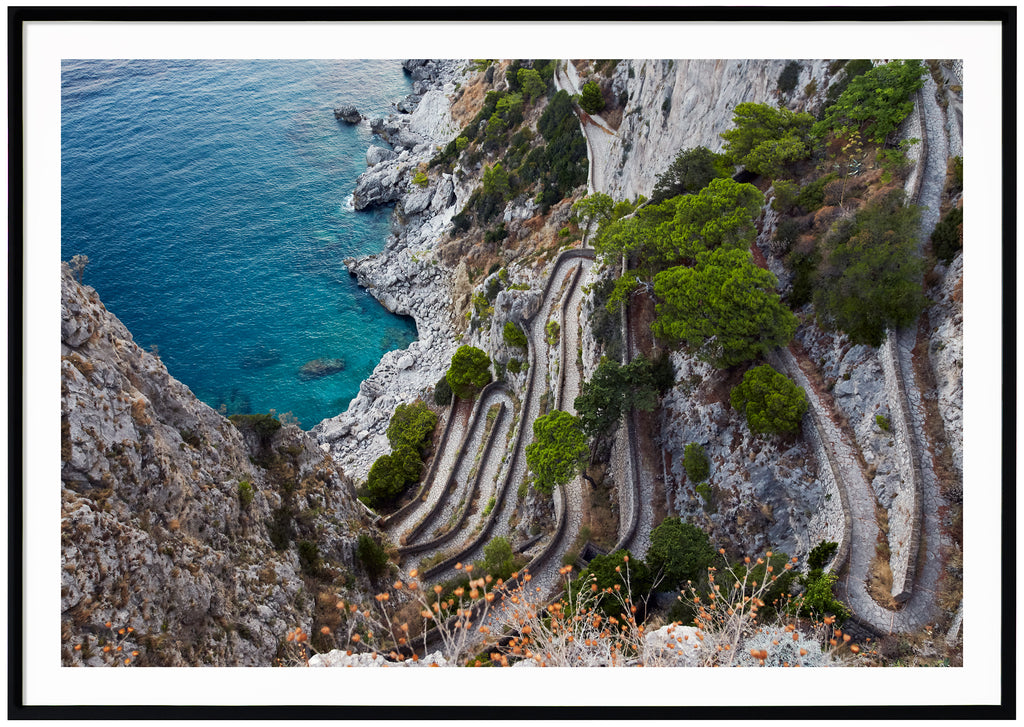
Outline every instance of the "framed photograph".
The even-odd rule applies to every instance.
[[[434,718],[482,713],[538,718],[808,718],[824,707],[851,706],[859,717],[1013,717],[1014,466],[1015,294],[1016,8],[616,7],[511,8],[10,8],[9,578],[11,718]]]

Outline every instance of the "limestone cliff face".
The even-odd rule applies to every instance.
[[[778,104],[780,100],[777,89],[779,76],[788,60],[663,59],[659,60],[637,60],[619,64],[613,83],[616,93],[628,94],[622,121],[609,153],[609,172],[605,191],[617,198],[650,195],[658,174],[665,170],[680,149],[703,146],[719,152],[724,144],[719,134],[729,128],[735,107],[744,102]],[[781,99],[790,109],[801,110],[816,98],[805,98],[802,90],[812,81],[824,93],[828,61],[803,61],[795,95]]]
[[[255,430],[245,433],[197,399],[187,387],[169,375],[159,358],[138,348],[125,326],[104,307],[94,289],[78,284],[65,264],[62,268],[61,452],[62,456],[61,571],[62,662],[103,664],[96,640],[107,632],[105,622],[134,628],[126,648],[140,650],[139,663],[170,665],[270,665],[288,629],[298,624],[312,631],[316,597],[346,572],[353,585],[363,580],[352,556],[362,516],[349,485],[308,435],[291,425],[260,435]],[[295,546],[300,539],[316,544],[325,566],[315,580],[302,574]],[[85,644],[84,650],[72,651],[72,644]]]

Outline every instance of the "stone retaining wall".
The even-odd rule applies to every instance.
[[[896,444],[896,450],[901,472],[901,488],[890,506],[889,529],[890,565],[893,577],[892,596],[898,603],[908,599],[912,593],[918,551],[920,543],[921,507],[920,498],[921,486],[921,476],[910,431],[910,416],[900,359],[897,351],[896,332],[890,329],[878,353],[885,375],[885,388],[888,398],[891,417],[891,428]]]

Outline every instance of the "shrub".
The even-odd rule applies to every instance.
[[[454,395],[464,399],[472,399],[487,384],[491,381],[490,360],[486,353],[480,349],[463,344],[454,354],[446,378],[448,383]]]
[[[359,535],[356,552],[356,556],[363,565],[371,579],[375,580],[386,572],[389,560],[387,552],[372,536],[364,533]]]
[[[810,114],[793,112],[783,108],[774,108],[768,105],[746,102],[736,106],[733,121],[736,127],[719,134],[726,142],[725,151],[733,160],[752,172],[771,177],[779,176],[788,164],[809,157],[811,150],[808,135],[814,120]]]
[[[811,571],[823,569],[833,557],[838,549],[838,543],[833,541],[821,541],[811,550],[808,556],[807,563],[808,567]]]
[[[796,87],[801,68],[801,64],[796,61],[790,60],[779,75],[777,83],[779,91],[786,93],[793,91]]]
[[[704,503],[704,509],[710,512],[716,511],[714,491],[708,482],[704,482],[696,485],[695,489],[696,493],[701,497]]]
[[[772,204],[773,209],[780,212],[786,212],[796,204],[800,189],[799,185],[795,182],[791,180],[778,179],[773,182],[773,186],[775,194]]]
[[[526,335],[513,321],[507,321],[503,329],[503,340],[507,346],[521,348],[526,348],[528,344],[528,340]]]
[[[447,406],[451,403],[453,394],[452,390],[447,380],[446,376],[442,376],[435,385],[434,390],[434,401],[439,406]]]
[[[600,87],[595,81],[586,82],[581,90],[579,102],[581,108],[588,114],[596,114],[604,109],[605,104]]]
[[[244,509],[250,506],[254,498],[255,494],[252,486],[250,482],[244,480],[239,482],[238,487],[238,495],[241,506]]]
[[[899,328],[914,322],[926,303],[921,284],[923,265],[917,246],[920,209],[904,203],[902,190],[898,190],[860,210],[855,217],[837,223],[824,240],[824,259],[819,268],[814,300],[819,316],[831,321],[846,333],[854,344],[881,345],[887,327]]]
[[[484,557],[483,568],[485,573],[497,579],[507,580],[515,569],[514,554],[509,542],[505,537],[497,536],[490,540],[484,548]]]
[[[416,185],[422,188],[428,187],[429,181],[426,173],[421,170],[417,172],[412,181]]]
[[[815,617],[820,618],[828,613],[836,617],[836,626],[841,626],[852,614],[848,607],[833,595],[833,586],[839,577],[834,573],[821,573],[818,577],[808,582],[806,588],[798,614],[804,617]]]
[[[820,138],[829,133],[838,133],[845,128],[862,128],[865,140],[883,144],[889,136],[912,110],[914,105],[911,95],[921,87],[926,69],[918,60],[899,60],[873,68],[853,79],[834,103],[825,109],[822,120],[814,125],[813,133]]]
[[[280,421],[270,414],[264,414],[240,414],[230,415],[229,420],[241,431],[249,430],[256,433],[263,444],[267,443],[274,433],[278,431],[282,425]]]
[[[885,416],[880,414],[875,416],[876,423],[879,427],[881,429],[886,432],[889,432],[891,427],[890,420]]]
[[[953,261],[958,253],[962,249],[963,235],[962,223],[963,219],[963,208],[955,207],[950,209],[935,227],[931,236],[933,252],[937,258],[948,264]]]
[[[513,374],[517,374],[524,370],[524,363],[520,360],[516,358],[511,358],[507,365],[507,370]]]
[[[387,432],[387,436],[392,448],[396,450],[404,446],[409,446],[422,455],[429,444],[437,423],[437,414],[428,408],[425,402],[418,400],[410,404],[399,404],[392,415]]]
[[[560,332],[560,326],[558,322],[553,319],[546,324],[545,330],[547,343],[550,345],[555,345],[558,343]]]
[[[527,464],[535,476],[534,486],[539,492],[549,493],[557,486],[567,484],[583,467],[587,450],[586,437],[582,431],[579,418],[564,411],[554,410],[548,414],[537,418],[533,425],[534,440],[527,446],[525,452]]]
[[[837,178],[837,174],[829,173],[803,186],[800,190],[795,202],[806,214],[813,212],[823,206],[824,202],[824,188],[828,183]]]
[[[485,243],[490,244],[495,244],[500,242],[508,237],[508,231],[504,222],[502,222],[498,227],[492,230],[488,230],[485,232],[484,239]]]
[[[307,540],[303,540],[298,542],[298,554],[300,570],[307,575],[311,576],[315,576],[319,575],[322,567],[322,560],[319,551],[318,545],[314,542]]]
[[[713,564],[716,555],[708,537],[701,529],[689,523],[684,523],[677,517],[668,517],[651,532],[651,543],[645,560],[652,574],[660,574],[664,577],[663,590],[673,589],[688,581],[699,582],[706,574],[706,569]]]
[[[529,98],[530,102],[532,103],[547,91],[547,85],[541,77],[537,70],[524,68],[520,68],[517,72],[517,81]]]
[[[731,405],[738,411],[744,413],[750,430],[756,434],[766,434],[798,431],[801,420],[808,407],[807,397],[803,389],[784,375],[776,371],[769,365],[765,364],[754,368],[746,372],[741,383],[734,387],[730,395]]]
[[[690,443],[685,446],[683,463],[688,479],[693,482],[703,482],[708,479],[710,472],[710,461],[702,445],[698,443]]]
[[[597,585],[597,600],[596,607],[602,610],[605,615],[619,619],[623,611],[622,604],[619,599],[628,597],[634,605],[642,606],[642,600],[649,592],[653,586],[652,574],[644,562],[632,556],[631,552],[623,549],[607,555],[597,555],[581,573],[575,584],[579,590],[592,590],[592,586]],[[637,622],[641,620],[643,614],[637,614]],[[609,594],[606,589],[612,590]]]
[[[369,506],[375,509],[393,502],[400,497],[408,485],[418,480],[422,471],[423,462],[420,455],[413,447],[406,445],[398,448],[391,453],[380,457],[373,463],[368,474],[364,499]]]

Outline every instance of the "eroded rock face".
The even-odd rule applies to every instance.
[[[935,303],[928,311],[928,320],[931,328],[929,347],[929,355],[935,380],[938,397],[938,406],[946,431],[946,439],[951,449],[954,463],[959,472],[963,471],[963,307],[963,256],[961,252],[942,273],[941,281],[930,294]]]
[[[269,665],[288,629],[300,624],[310,632],[315,624],[312,589],[338,593],[329,580],[314,582],[301,575],[295,543],[302,538],[317,543],[321,557],[354,584],[365,580],[353,556],[358,533],[367,529],[349,483],[309,436],[293,425],[261,435],[255,429],[246,433],[194,397],[187,387],[169,375],[159,358],[139,348],[121,322],[104,308],[95,291],[76,282],[66,265],[62,269],[61,455],[62,463],[61,531],[62,545],[61,600],[64,663],[104,664],[97,649],[70,650],[73,643],[94,644],[107,621],[134,629],[125,648],[140,650],[140,663],[170,665]]]
[[[777,104],[776,92],[779,75],[788,60],[683,59],[679,60],[646,60],[619,64],[614,84],[629,96],[617,138],[613,143],[610,153],[612,167],[607,191],[617,198],[634,198],[640,194],[650,196],[658,174],[665,170],[681,149],[703,146],[719,152],[724,143],[719,134],[731,127],[734,108],[744,102]],[[828,61],[804,61],[798,85],[802,89],[813,77],[823,90]],[[789,106],[800,111],[809,100],[796,97]]]

